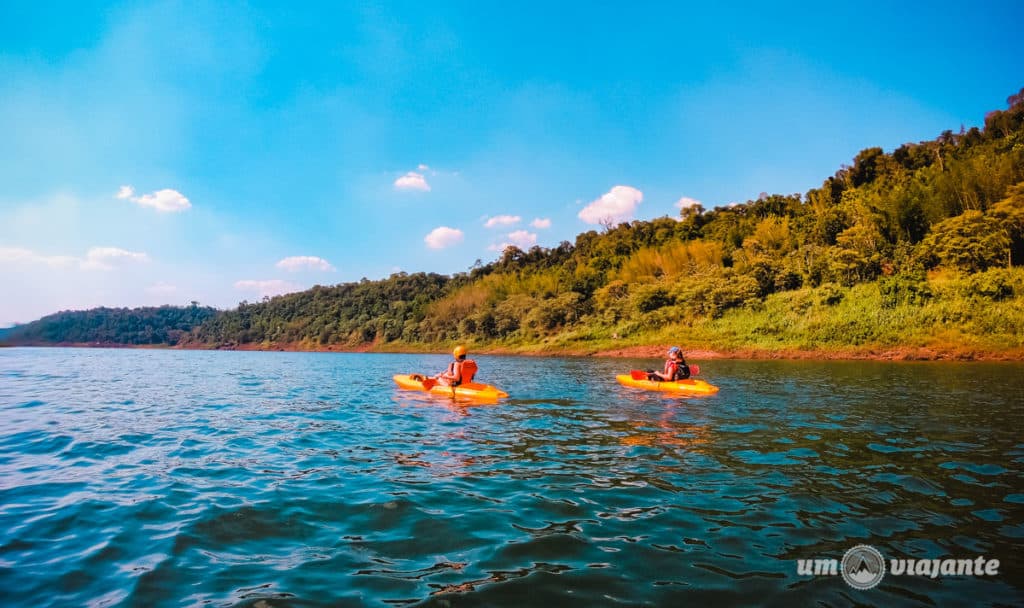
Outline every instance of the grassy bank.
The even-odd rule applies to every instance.
[[[843,287],[832,285],[777,293],[714,317],[686,318],[677,310],[657,311],[614,326],[583,328],[535,343],[511,342],[479,346],[505,348],[515,352],[569,352],[642,354],[646,345],[680,344],[691,351],[704,351],[713,356],[819,358],[1024,359],[1024,294],[1024,270],[1001,270],[969,276],[937,273],[921,281],[879,282]]]
[[[769,358],[973,360],[1024,360],[1024,269],[996,269],[972,275],[937,273],[917,278],[900,277],[846,287],[827,285],[778,293],[728,310],[719,316],[687,317],[684,310],[671,306],[635,316],[612,325],[586,324],[552,335],[519,336],[515,339],[466,341],[474,352],[532,355],[579,355],[660,357],[666,344],[680,344],[695,358]],[[387,342],[325,345],[309,340],[289,343],[262,342],[230,347],[248,350],[285,350],[355,352],[447,352],[451,342]]]

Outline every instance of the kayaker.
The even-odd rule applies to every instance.
[[[450,363],[447,369],[443,372],[434,376],[438,381],[439,384],[446,386],[457,386],[471,382],[477,371],[477,365],[474,360],[467,359],[467,351],[466,347],[462,345],[457,345],[453,351],[454,361]]]
[[[668,351],[668,358],[662,372],[648,371],[648,379],[656,381],[666,381],[670,382],[687,379],[691,376],[689,367],[686,363],[681,349],[677,346],[672,346]]]

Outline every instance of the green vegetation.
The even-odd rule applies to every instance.
[[[10,328],[2,339],[11,344],[47,344],[60,343],[122,345],[175,345],[195,327],[217,315],[219,311],[210,307],[202,307],[194,303],[187,307],[166,306],[130,309],[124,308],[98,308],[85,311],[64,311],[49,315],[31,323]]]
[[[623,342],[650,343],[684,343],[687,347],[739,352],[807,351],[844,353],[906,349],[908,356],[951,355],[971,356],[984,353],[1024,353],[1024,268],[1002,268],[971,275],[949,272],[932,273],[931,279],[921,276],[891,276],[879,281],[845,287],[833,283],[780,292],[733,307],[719,316],[701,316],[659,324],[651,319],[647,327],[635,327],[635,335],[643,339],[630,341],[609,339],[609,331],[569,332],[544,344],[549,350],[610,349],[621,347]]]
[[[181,341],[196,347],[357,347],[370,344],[379,349],[434,348],[457,340],[480,346],[518,351],[597,350],[669,342],[714,349],[817,349],[921,347],[943,350],[1021,351],[1024,346],[1024,144],[1024,90],[1008,99],[1009,108],[986,115],[985,128],[944,132],[935,140],[901,146],[889,154],[878,148],[865,149],[821,185],[804,194],[764,195],[743,204],[709,210],[698,207],[683,209],[680,217],[632,222],[585,233],[554,248],[506,249],[499,259],[453,276],[399,273],[386,279],[322,287],[269,299],[208,318]],[[78,341],[58,332],[59,341]]]
[[[196,345],[236,346],[249,343],[281,344],[301,342],[311,346],[341,343],[353,345],[375,341],[393,342],[398,340],[413,341],[431,303],[443,297],[453,280],[441,274],[397,274],[384,281],[364,281],[328,287],[317,286],[307,291],[276,297],[254,305],[243,301],[237,309],[209,320],[194,331],[189,340]]]

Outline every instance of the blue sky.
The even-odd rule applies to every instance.
[[[1024,85],[1017,30],[1024,17],[1020,2],[807,4],[698,7],[675,3],[295,3],[66,3],[59,12],[37,2],[0,2],[0,286],[0,324],[27,321],[60,309],[198,302],[225,307],[280,291],[415,271],[456,272],[496,257],[503,243],[555,245],[593,227],[597,217],[646,218],[677,214],[677,201],[694,198],[709,207],[757,197],[760,192],[805,193],[866,147],[932,139],[945,129],[974,126]]]

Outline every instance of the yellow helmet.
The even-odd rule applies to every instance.
[[[467,355],[467,351],[466,347],[462,345],[457,345],[454,349],[453,353],[456,358]]]

